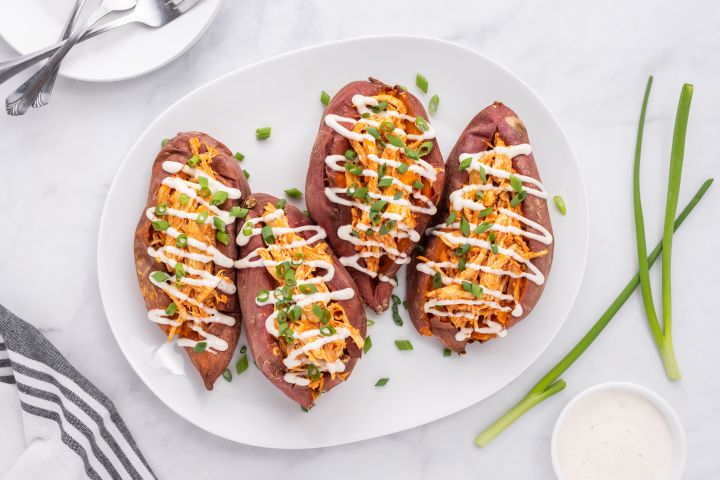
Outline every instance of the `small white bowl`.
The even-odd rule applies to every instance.
[[[583,399],[600,391],[608,390],[623,391],[635,394],[645,399],[657,407],[667,420],[673,442],[674,459],[670,479],[672,480],[681,479],[685,466],[687,450],[686,437],[679,417],[668,403],[663,398],[653,391],[643,386],[627,382],[608,382],[593,386],[579,393],[569,401],[560,414],[555,423],[551,440],[551,455],[553,467],[558,480],[567,480],[561,469],[558,454],[558,438],[560,429],[571,409]]]

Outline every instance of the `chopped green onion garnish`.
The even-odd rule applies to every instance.
[[[405,145],[402,139],[398,136],[391,134],[387,134],[386,137],[389,143],[394,146],[398,148],[403,148]]]
[[[243,174],[246,179],[249,179],[250,177],[250,175],[248,171],[244,169],[243,170]]]
[[[391,307],[393,320],[396,325],[401,326],[403,325],[403,320],[399,313],[399,297],[397,302],[393,300],[393,303]],[[395,295],[392,296],[397,298]]]
[[[186,273],[184,267],[182,263],[176,262],[174,270],[176,279],[178,280],[181,278],[186,276]]]
[[[423,132],[427,132],[430,128],[428,123],[427,122],[423,117],[419,116],[415,118],[415,124],[418,129]]]
[[[398,350],[402,351],[413,350],[413,346],[411,342],[408,340],[402,339],[404,340],[395,340],[395,344]]]
[[[393,178],[391,177],[383,177],[379,180],[378,185],[378,187],[382,188],[386,188],[393,184]]]
[[[366,321],[368,327],[375,325],[376,322],[375,321],[371,319],[367,319],[367,323]]]
[[[295,267],[302,265],[304,261],[304,254],[301,252],[297,252],[292,255],[291,260],[291,264]]]
[[[253,228],[252,224],[250,222],[246,222],[243,227],[242,231],[243,235],[248,236],[249,236],[252,234]]]
[[[222,373],[223,378],[228,382],[232,382],[232,378],[233,379],[231,371],[229,369],[225,369]]]
[[[393,200],[400,200],[398,199],[402,198],[403,194],[402,192],[396,192],[396,193],[393,198],[395,199]]]
[[[526,199],[527,195],[526,191],[524,190],[521,191],[514,195],[511,201],[511,206],[515,207],[516,206]]]
[[[326,336],[324,337],[330,336],[336,333],[336,329],[333,326],[329,325],[325,325],[321,327],[320,326],[319,332],[321,336]]]
[[[432,276],[434,290],[435,289],[440,288],[443,284],[442,279],[442,275],[438,272],[437,272]]]
[[[238,361],[237,361],[235,366],[236,374],[239,375],[241,374],[248,369],[249,364],[247,354],[243,354]]]
[[[301,406],[301,410],[306,413],[310,412],[309,411],[309,409],[307,407],[303,406]]]
[[[472,162],[472,157],[466,157],[460,162],[459,167],[460,170],[465,170],[470,167],[470,166]]]
[[[261,231],[261,235],[263,239],[267,245],[274,244],[275,242],[275,238],[271,227],[266,225],[262,227]]]
[[[226,201],[228,197],[228,191],[218,190],[212,196],[210,203],[212,205],[220,205]]]
[[[429,112],[434,115],[437,111],[439,103],[439,99],[438,95],[433,95],[429,103]]]
[[[219,217],[215,216],[213,218],[213,223],[216,229],[220,231],[225,231],[225,224]]]
[[[389,121],[385,121],[380,124],[381,131],[382,130],[387,133],[393,132],[395,128],[395,124],[393,122]]]
[[[176,238],[176,247],[181,248],[186,248],[188,243],[188,236],[185,234],[179,234]]]
[[[479,167],[479,172],[483,183],[487,183],[487,174],[485,169],[482,165],[480,166]]]
[[[384,223],[380,228],[378,232],[380,235],[384,235],[388,233],[394,229],[396,225],[396,221],[389,220]]]
[[[230,211],[230,216],[240,218],[244,218],[248,215],[249,211],[250,210],[246,208],[242,208],[238,206],[233,206]]]
[[[448,348],[445,348],[443,352],[443,356],[446,357],[452,356],[451,355],[452,351]]]
[[[321,91],[320,99],[322,104],[326,106],[329,104],[331,98],[329,94],[323,90],[324,91]]]
[[[166,281],[170,279],[170,275],[169,275],[165,272],[159,271],[155,271],[151,273],[150,277],[157,282],[161,283]]]
[[[199,212],[196,217],[195,221],[199,224],[204,224],[207,219],[209,215],[209,213],[206,209],[205,211]]]
[[[179,200],[181,205],[186,205],[189,203],[190,199],[190,198],[188,195],[184,194],[180,194],[179,196]]]
[[[168,138],[164,138],[161,142],[161,146],[163,147],[167,145],[169,143],[170,139]]]
[[[355,159],[357,156],[356,152],[355,151],[351,149],[347,149],[344,154],[345,158],[351,161]]]
[[[445,221],[445,224],[448,226],[454,223],[457,217],[457,213],[455,211],[451,211],[451,212],[448,216]]]
[[[413,183],[413,187],[418,190],[422,190],[424,187],[423,181],[417,180]]]
[[[375,385],[376,387],[380,387],[385,386],[388,382],[389,380],[390,379],[385,377],[383,378],[378,379]]]
[[[207,342],[203,341],[201,341],[195,344],[194,350],[196,353],[200,353],[204,351],[205,350],[207,346]]]
[[[284,209],[284,208],[286,205],[287,201],[284,199],[280,199],[275,205],[276,209]]]
[[[260,290],[256,297],[257,302],[264,302],[268,300],[269,298],[269,291],[265,289],[261,289],[263,290]]]
[[[371,211],[374,211],[378,212],[384,210],[388,202],[385,200],[377,200],[372,204],[371,209]]]
[[[356,188],[351,195],[355,198],[364,198],[367,196],[368,192],[368,188],[366,187],[358,187],[360,188]]]
[[[298,287],[301,293],[305,294],[307,295],[312,294],[317,292],[317,289],[315,285],[311,284],[303,284]]]
[[[456,251],[455,252],[458,256],[462,256],[468,253],[471,248],[471,244],[464,244],[454,250]]]
[[[165,220],[158,220],[152,222],[153,229],[156,231],[163,231],[167,230],[170,226],[169,222]]]
[[[523,184],[521,180],[516,176],[513,174],[509,174],[509,179],[512,189],[516,191],[516,192],[520,192],[523,188]]]
[[[375,113],[379,113],[386,110],[388,106],[388,102],[384,101],[380,101],[376,106],[370,106],[371,110]]]
[[[293,198],[300,198],[304,195],[303,194],[299,189],[292,187],[294,188],[287,189],[286,188],[285,193],[288,197]]]
[[[367,133],[377,140],[381,140],[381,136],[377,128],[373,127],[368,127],[367,129]]]
[[[188,159],[187,164],[188,166],[193,167],[197,166],[200,160],[198,156],[197,155],[193,155]]]
[[[154,212],[156,216],[162,216],[166,214],[168,206],[166,202],[162,202],[155,207],[155,211]]]
[[[481,218],[489,215],[494,212],[492,208],[485,208],[479,212],[479,217]]]
[[[405,163],[401,163],[397,168],[397,169],[401,174],[405,174],[408,170],[409,169],[409,165]]]
[[[263,140],[269,138],[271,134],[271,127],[262,127],[256,129],[256,139],[261,140]]]
[[[562,215],[566,215],[567,211],[565,203],[562,197],[558,195],[557,195],[553,197],[553,200],[556,206]]]
[[[419,89],[425,93],[427,93],[428,89],[428,81],[422,74],[418,73],[416,75],[416,84]]]
[[[166,315],[170,316],[174,315],[177,311],[177,305],[173,302],[166,307],[165,312]]]
[[[461,257],[458,262],[458,270],[461,272],[465,270],[466,268],[467,260],[465,257]]]
[[[372,341],[370,336],[367,336],[365,339],[363,348],[363,352],[366,353],[372,348]]]
[[[426,142],[422,142],[418,150],[418,154],[420,157],[425,156],[430,153],[433,149],[433,143],[430,141],[424,141]]]
[[[403,150],[405,156],[413,160],[419,160],[420,156],[417,150],[414,149],[409,147],[405,147]]]
[[[320,378],[322,374],[318,367],[313,364],[309,364],[308,363],[307,368],[308,377],[313,380],[316,380]]]
[[[459,225],[461,233],[466,237],[469,236],[470,232],[470,225],[468,221],[463,217],[460,221],[460,225]]]
[[[234,155],[237,161],[243,161],[245,157],[245,155],[240,152],[236,152]]]
[[[221,243],[224,245],[228,245],[229,241],[229,234],[223,231],[219,231],[217,232],[216,233],[216,239]]]
[[[491,228],[493,224],[489,222],[483,222],[472,232],[476,234],[481,234],[485,232]]]

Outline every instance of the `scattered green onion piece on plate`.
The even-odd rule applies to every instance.
[[[557,195],[553,197],[553,199],[554,203],[559,211],[562,215],[566,215],[567,212],[566,205],[563,198],[561,196]]]
[[[293,187],[294,188],[287,189],[284,191],[287,196],[291,198],[296,198],[294,199],[300,198],[303,196],[303,192],[298,189]]]
[[[418,73],[416,75],[416,84],[419,89],[425,93],[427,93],[428,89],[428,81],[422,74]]]
[[[375,385],[377,387],[382,387],[386,385],[388,383],[389,379],[390,378],[384,377],[379,379],[378,379]]]
[[[271,127],[262,127],[256,129],[256,139],[260,140],[264,140],[270,137],[271,135]]]
[[[327,106],[329,103],[331,99],[330,95],[326,92],[323,90],[322,92],[321,90],[320,100],[323,105]]]
[[[368,353],[368,352],[372,347],[372,341],[370,336],[368,334],[365,339],[363,349],[363,353]],[[369,325],[370,319],[369,321],[368,319],[368,327]]]
[[[395,340],[395,344],[398,350],[402,351],[406,351],[413,350],[413,346],[411,342],[410,341],[405,339],[400,339],[402,340]]]
[[[429,103],[429,112],[434,115],[437,111],[439,103],[439,96],[437,95],[433,95]]]

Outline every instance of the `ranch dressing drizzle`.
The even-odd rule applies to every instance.
[[[409,263],[409,256],[374,240],[363,240],[352,235],[353,225],[343,225],[338,228],[338,237],[356,246],[381,248],[383,252],[364,255],[371,252],[362,252],[349,256],[340,257],[340,261],[344,266],[353,268],[372,277],[396,286],[397,282],[388,276],[375,272],[361,265],[360,260],[364,258],[388,256],[397,264]],[[384,195],[374,192],[368,192],[368,197],[377,200],[383,200],[390,204],[409,208],[410,212],[433,215],[438,211],[432,201],[415,188],[392,176],[387,176],[392,179],[392,184],[420,202],[423,206],[419,206],[403,198],[395,200],[394,196]],[[347,128],[344,124],[356,125],[358,120],[329,113],[324,120],[326,125],[347,139],[361,142],[366,141],[375,143],[375,138],[368,133],[362,134]],[[390,212],[383,212],[380,218],[396,222],[396,229],[385,234],[397,239],[408,238],[415,243],[420,240],[420,234],[402,222],[403,215]],[[331,202],[368,212],[372,209],[370,205],[343,197],[338,194],[346,195],[346,189],[325,187],[325,195]],[[420,159],[409,165],[408,170],[433,182],[438,178],[435,169],[425,160]],[[352,102],[360,116],[373,113],[370,107],[377,106],[379,102],[376,98],[356,94],[352,98]],[[392,133],[397,136],[412,141],[433,139],[436,135],[434,128],[428,123],[428,131],[418,134],[407,134],[403,129],[396,127]],[[335,154],[326,156],[325,161],[326,166],[335,172],[344,172],[345,168],[339,164],[348,160],[344,156]],[[366,159],[391,168],[398,168],[403,163],[395,160],[383,159],[374,154],[368,154]],[[398,118],[414,123],[417,117],[386,109],[381,115],[386,119]],[[362,122],[377,129],[383,123],[369,118],[362,118]],[[363,169],[361,176],[377,179],[379,173],[370,169]],[[378,232],[380,228],[363,225],[363,232],[369,228],[374,232]],[[384,148],[393,149],[399,148],[388,144]]]
[[[308,231],[316,232],[309,238],[295,241],[282,245],[276,243],[256,249],[234,263],[237,269],[275,267],[284,262],[263,259],[259,254],[260,248],[270,250],[274,248],[281,249],[290,249],[308,246],[326,238],[326,232],[322,227],[314,225],[305,225],[297,227],[271,227],[274,236],[297,234]],[[302,366],[306,361],[306,354],[331,342],[344,340],[352,335],[348,328],[340,327],[333,335],[323,336],[318,328],[295,333],[295,338],[303,340],[317,337],[317,339],[289,352],[283,362],[288,369]],[[296,306],[302,308],[318,302],[328,303],[339,300],[348,300],[354,297],[354,291],[351,287],[340,290],[305,294],[301,292],[292,295],[291,302]],[[241,228],[237,236],[236,243],[240,246],[246,246],[253,236],[261,234],[262,229],[253,227],[260,223],[267,225],[270,221],[281,219],[285,214],[284,209],[278,209],[271,213],[248,220],[245,225],[253,226],[249,235],[244,232],[245,228]],[[297,282],[297,286],[330,282],[334,278],[335,269],[333,263],[320,260],[308,260],[302,264],[326,271],[325,275]],[[300,386],[308,386],[311,380],[300,373],[307,375],[307,370],[284,373],[284,381]],[[318,370],[332,373],[345,371],[345,363],[339,360],[331,363],[323,362],[316,366]],[[265,322],[266,331],[277,338],[281,335],[275,322],[279,311],[275,309]],[[270,291],[266,300],[262,301],[255,299],[258,306],[274,305],[277,299],[274,291]]]
[[[159,282],[149,275],[149,280],[169,296],[198,307],[207,315],[199,317],[185,314],[181,319],[171,319],[163,309],[153,309],[148,312],[148,319],[155,323],[177,327],[182,325],[183,321],[193,322],[190,328],[201,336],[206,345],[205,350],[210,353],[227,350],[228,346],[226,341],[205,331],[200,324],[219,323],[229,326],[234,326],[236,322],[234,318],[204,304],[181,292],[176,286],[176,275],[163,282]],[[148,246],[147,254],[174,270],[178,262],[166,254],[206,264],[212,262],[219,266],[228,268],[233,266],[232,260],[214,247],[192,237],[187,236],[187,245],[208,254],[193,252],[170,245],[165,245],[157,249]],[[197,194],[200,185],[176,176],[167,176],[162,180],[162,184],[185,195],[212,213],[202,224],[209,224],[215,230],[213,218],[218,217],[226,224],[231,224],[234,220],[229,213],[208,202]],[[186,275],[177,280],[180,284],[209,287],[231,295],[236,293],[236,285],[206,270],[198,269],[183,264]],[[224,190],[230,199],[238,199],[242,196],[240,190],[226,186],[203,172],[180,162],[164,161],[162,165],[163,170],[172,175],[182,172],[194,178],[206,177],[211,193]],[[196,221],[199,214],[167,207],[163,215]],[[182,347],[194,347],[200,342],[186,338],[179,338],[176,343]],[[162,233],[176,239],[182,232],[170,226]],[[155,207],[151,207],[146,210],[146,217],[152,222],[160,220],[155,213]]]
[[[513,296],[494,290],[482,286],[483,295],[514,303],[514,308],[506,307],[494,301],[482,300],[441,300],[433,299],[424,303],[424,312],[441,317],[462,317],[472,320],[478,317],[470,312],[452,313],[435,309],[439,306],[460,305],[485,305],[504,312],[510,311],[513,316],[518,317],[523,314],[522,306]],[[551,233],[543,226],[511,210],[504,208],[496,208],[498,218],[487,231],[495,231],[517,235],[532,239],[547,245],[551,244],[553,240]],[[510,146],[499,146],[490,150],[474,153],[463,153],[459,155],[460,159],[472,158],[467,172],[484,170],[487,175],[502,179],[509,179],[511,172],[483,164],[480,160],[493,155],[504,155],[511,159],[519,155],[528,155],[532,152],[529,143]],[[498,275],[505,275],[515,278],[525,278],[538,285],[543,285],[545,278],[541,271],[529,260],[525,259],[513,250],[504,248],[498,246],[498,253],[509,256],[528,268],[520,274],[473,263],[466,263],[465,268]],[[464,209],[479,211],[487,209],[483,203],[464,196],[469,192],[496,190],[501,191],[513,191],[512,187],[503,187],[490,184],[468,184],[452,192],[448,197],[453,210],[460,212]],[[426,234],[430,234],[443,238],[456,245],[468,244],[490,250],[491,242],[459,235],[460,222],[455,222],[449,225],[442,223],[426,230]],[[450,278],[442,274],[442,269],[456,269],[460,266],[455,262],[438,262],[428,261],[418,263],[416,267],[419,272],[431,276],[440,271],[442,283],[446,285],[453,283],[462,284],[462,280]],[[461,341],[468,339],[473,332],[492,334],[502,337],[508,333],[501,324],[489,319],[485,319],[486,327],[460,328],[456,334],[456,340]],[[523,187],[527,194],[546,199],[548,195],[540,181],[528,176],[513,174],[525,184],[530,184],[537,188]],[[513,219],[541,233],[532,232],[510,225],[503,225],[498,222],[500,214]],[[480,225],[469,223],[470,232],[474,230]],[[456,231],[458,235],[451,234]]]

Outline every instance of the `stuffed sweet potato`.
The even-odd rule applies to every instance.
[[[398,269],[411,260],[411,252],[436,210],[436,203],[442,194],[444,175],[442,157],[422,104],[411,94],[398,87],[389,87],[374,79],[349,83],[337,93],[325,110],[311,156],[306,183],[306,201],[311,217],[327,231],[328,241],[354,279],[365,303],[378,313],[387,309]]]
[[[148,310],[148,318],[160,327],[169,341],[177,337],[177,344],[183,347],[202,378],[205,386],[209,390],[230,361],[240,333],[240,313],[236,291],[233,263],[237,256],[235,221],[239,211],[239,200],[248,196],[250,192],[247,182],[230,150],[212,137],[200,132],[181,133],[164,145],[153,164],[148,198],[135,232],[134,251],[138,281]]]
[[[267,194],[255,194],[246,200],[243,220],[239,223],[237,240],[241,257],[234,265],[238,268],[237,283],[245,331],[251,352],[259,369],[281,391],[305,408],[311,408],[319,395],[329,390],[349,376],[363,349],[366,330],[366,319],[362,302],[354,282],[325,242],[325,231],[312,223],[296,208]]]
[[[408,269],[407,295],[411,320],[422,335],[435,335],[451,350],[464,354],[466,343],[481,342],[506,334],[507,329],[529,314],[541,296],[552,262],[553,238],[546,198],[524,125],[515,113],[503,104],[496,102],[476,115],[463,132],[452,151],[447,162],[445,193],[438,213],[424,243],[424,252],[416,256]]]

